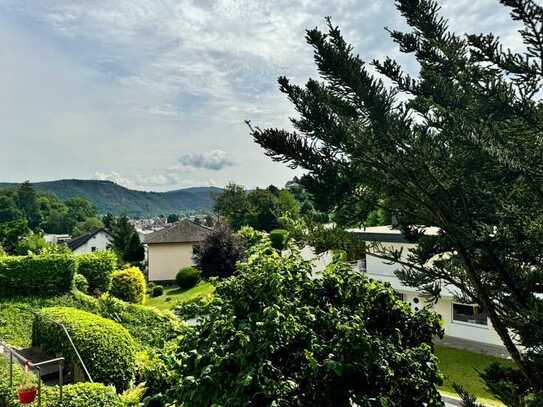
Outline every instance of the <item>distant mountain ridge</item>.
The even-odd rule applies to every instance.
[[[56,195],[59,199],[64,200],[74,197],[84,197],[93,203],[101,214],[111,213],[115,215],[126,214],[132,217],[148,217],[189,211],[190,212],[208,211],[212,209],[214,200],[212,195],[222,192],[222,188],[212,187],[195,187],[163,192],[152,192],[132,190],[110,181],[66,179],[62,180],[31,183],[37,191]],[[17,187],[18,183],[0,183],[0,189]]]

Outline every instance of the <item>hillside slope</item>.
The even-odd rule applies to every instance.
[[[95,204],[101,214],[111,213],[116,215],[125,214],[134,217],[146,217],[188,211],[209,211],[213,205],[213,195],[219,193],[222,189],[214,187],[196,187],[164,192],[151,192],[131,190],[110,181],[86,180],[57,180],[59,181],[39,182],[32,184],[37,191],[53,194],[62,200],[79,196],[87,199]],[[18,185],[14,183],[0,183],[0,188],[12,188]]]

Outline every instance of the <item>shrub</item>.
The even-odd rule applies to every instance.
[[[441,398],[437,388],[441,380],[432,345],[433,337],[442,335],[438,316],[426,310],[415,312],[406,304],[397,299],[393,290],[383,284],[369,279],[344,262],[332,263],[319,279],[312,278],[311,264],[304,260],[294,243],[288,245],[288,250],[282,257],[272,248],[268,239],[247,250],[247,260],[239,264],[235,275],[218,283],[217,294],[211,302],[200,307],[198,324],[186,331],[168,362],[177,379],[168,393],[170,404],[195,406],[226,405],[350,406],[355,405],[440,405]]]
[[[194,246],[193,253],[193,259],[196,266],[201,272],[204,278],[217,277],[225,278],[231,276],[234,272],[237,261],[241,260],[244,249],[241,237],[233,233],[229,226],[220,223],[200,244]]]
[[[270,237],[271,243],[273,248],[280,251],[284,250],[287,244],[288,238],[289,238],[289,234],[287,230],[281,229],[275,229],[270,232]]]
[[[199,282],[200,278],[200,274],[199,270],[194,267],[190,266],[191,267],[186,267],[182,269],[177,273],[176,278],[176,282],[179,287],[185,289],[189,289],[195,286]]]
[[[43,308],[34,320],[32,341],[34,346],[40,346],[46,353],[63,355],[70,366],[79,366],[79,361],[62,329],[58,324],[63,324],[69,333],[94,381],[113,385],[119,390],[125,390],[134,379],[136,371],[136,354],[137,344],[127,330],[116,322],[85,311],[74,308],[62,307]]]
[[[112,274],[115,270],[117,266],[117,256],[111,251],[103,251],[101,252],[95,252],[81,255],[77,257],[78,263],[78,272],[87,278],[89,285],[89,292],[95,294],[107,292],[111,286]]]
[[[116,391],[114,387],[105,385],[101,383],[77,383],[63,386],[63,403],[60,402],[59,391],[58,387],[47,387],[44,392],[45,406],[48,407],[125,407],[126,405]]]
[[[164,292],[164,287],[161,285],[156,285],[152,287],[151,291],[151,295],[152,297],[156,297],[161,296]]]
[[[27,295],[50,295],[63,293],[69,291],[72,287],[73,277],[76,271],[76,263],[73,256],[56,254],[54,255],[35,255],[15,257],[9,256],[0,257],[0,296]]]
[[[139,304],[143,303],[145,298],[146,286],[145,279],[142,272],[136,267],[132,267],[116,271],[112,275],[112,283],[110,291],[110,294],[118,298],[127,302]]]
[[[85,276],[81,275],[83,274],[76,273],[74,276],[74,287],[80,291],[84,293],[88,293],[89,284]]]
[[[95,298],[81,293],[74,293],[74,306],[99,315],[105,318],[113,319],[125,327],[137,341],[144,345],[153,346],[161,348],[165,342],[177,337],[181,332],[183,324],[171,312],[158,310],[158,309],[141,305],[127,303],[107,294],[104,295],[99,298]]]

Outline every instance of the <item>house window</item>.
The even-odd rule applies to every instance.
[[[476,305],[459,304],[453,303],[453,321],[469,323],[479,325],[488,325],[487,316],[488,318],[487,312],[480,307]]]
[[[91,249],[92,252],[96,252],[97,248],[93,246]]]
[[[395,290],[395,295],[399,300],[404,301],[405,301],[405,297],[404,293],[403,293],[396,291]]]

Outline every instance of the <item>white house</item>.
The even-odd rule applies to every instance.
[[[493,328],[484,310],[473,304],[463,304],[455,301],[455,292],[460,293],[455,287],[445,286],[442,290],[441,297],[437,304],[432,306],[433,310],[441,316],[445,333],[444,342],[453,345],[468,348],[475,351],[487,352],[499,355],[508,355],[501,340]],[[402,299],[411,305],[415,310],[428,305],[416,288],[403,285],[394,272],[402,267],[398,264],[390,262],[371,255],[371,246],[365,257],[357,262],[354,266],[358,271],[367,273],[369,278],[389,283]],[[380,226],[348,230],[367,242],[374,242],[383,249],[402,250],[402,257],[406,258],[410,249],[416,246],[407,242],[400,230],[387,226]],[[317,274],[322,271],[332,258],[329,252],[316,257],[309,246],[302,251],[304,258],[314,260],[313,270]],[[426,233],[438,233],[436,228],[427,228]]]
[[[445,336],[444,340],[452,342],[465,342],[471,349],[492,350],[492,352],[506,354],[505,347],[490,322],[485,311],[476,305],[459,303],[455,301],[455,293],[460,293],[456,287],[446,286],[442,288],[441,299],[433,307],[434,311],[441,315],[444,324]],[[391,284],[405,302],[409,303],[415,310],[427,304],[415,287],[404,286],[393,272],[401,268],[400,264],[390,262],[371,255],[371,247],[365,257],[358,264],[359,268],[367,273],[368,277]],[[362,228],[349,230],[366,242],[376,242],[383,249],[402,250],[402,257],[406,258],[410,249],[416,246],[407,242],[400,230],[387,226]],[[438,233],[436,228],[428,228],[425,233],[434,234]]]
[[[112,248],[112,242],[113,238],[105,229],[99,229],[70,240],[66,243],[69,248],[75,253],[80,254],[106,250]]]
[[[71,241],[71,236],[68,234],[44,234],[44,236],[43,237],[46,243],[59,244],[67,243],[70,239]]]

